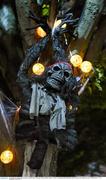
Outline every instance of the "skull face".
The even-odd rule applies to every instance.
[[[63,86],[65,82],[67,82],[72,74],[72,70],[70,64],[63,62],[61,63],[57,63],[49,67],[47,75],[47,77],[46,81],[47,85],[51,87],[56,90],[60,91],[62,86]]]

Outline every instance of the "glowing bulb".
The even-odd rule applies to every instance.
[[[60,20],[56,20],[54,24],[53,28],[55,28],[60,25],[62,21]],[[64,28],[65,29],[67,25],[65,22],[61,27],[62,28]]]
[[[83,61],[80,67],[80,69],[83,71],[81,72],[88,73],[92,70],[92,66],[91,62],[87,61],[84,61],[84,63]]]
[[[36,30],[37,35],[42,38],[46,36],[46,32],[40,27],[39,26]]]
[[[12,162],[13,158],[13,154],[12,151],[8,150],[6,150],[2,152],[0,158],[2,163],[3,162],[5,164],[7,164],[11,162]]]
[[[56,20],[54,24],[53,28],[55,28],[60,25],[62,21],[60,20]]]
[[[66,23],[61,26],[64,30],[67,26],[67,25]]]
[[[37,75],[40,75],[44,72],[45,68],[41,63],[35,63],[32,68],[33,73]]]
[[[69,109],[71,112],[72,108],[72,105],[69,105]]]
[[[70,61],[74,67],[79,67],[81,65],[82,61],[82,57],[80,55],[76,54],[74,55],[72,55],[72,56],[70,60]]]

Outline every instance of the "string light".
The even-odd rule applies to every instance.
[[[40,27],[39,26],[36,30],[36,34],[40,37],[42,38],[46,36],[46,32]]]
[[[81,72],[88,73],[92,70],[92,66],[91,62],[87,61],[83,61],[80,67],[80,69],[83,71]]]
[[[82,62],[82,57],[80,55],[76,54],[74,55],[72,55],[70,61],[74,67],[80,67],[80,66]]]
[[[67,27],[67,24],[65,23],[60,27],[64,29]]]
[[[55,28],[60,25],[62,21],[60,20],[56,20],[54,24],[53,28]]]
[[[71,106],[73,105],[69,105],[68,109],[71,111],[73,107]]]
[[[32,68],[33,73],[36,75],[40,75],[44,72],[45,68],[43,64],[39,63],[35,63]]]
[[[9,150],[6,150],[2,152],[0,156],[0,158],[1,162],[5,164],[10,164],[8,163],[12,162],[13,158],[13,152]]]
[[[55,28],[61,24],[62,22],[62,20],[56,20],[54,24],[53,28]],[[64,28],[65,29],[67,25],[65,22],[61,27],[62,28]]]

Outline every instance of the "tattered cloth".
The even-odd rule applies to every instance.
[[[32,86],[32,93],[30,105],[30,118],[33,119],[35,115],[37,118],[40,115],[50,115],[50,128],[52,132],[54,128],[59,129],[65,129],[66,127],[66,121],[65,117],[66,111],[66,106],[64,100],[61,99],[60,96],[54,93],[52,93],[48,94],[46,89],[45,89],[43,85],[41,85],[38,83],[34,83]]]

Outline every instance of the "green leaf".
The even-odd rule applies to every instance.
[[[98,82],[95,82],[95,86],[97,87],[99,91],[102,91],[103,90],[101,86]]]
[[[90,95],[92,94],[92,89],[89,85],[88,88]]]

